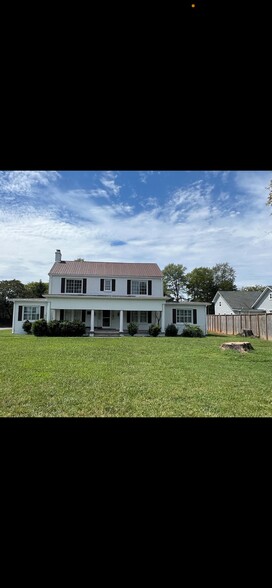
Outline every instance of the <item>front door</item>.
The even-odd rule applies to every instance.
[[[110,327],[110,310],[103,310],[103,315],[102,326],[105,327]]]

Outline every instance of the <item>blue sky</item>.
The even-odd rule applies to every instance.
[[[181,263],[189,270],[202,266],[211,267],[217,263],[227,262],[236,270],[236,283],[238,287],[254,284],[272,284],[271,258],[272,244],[272,209],[266,206],[268,192],[266,188],[272,178],[272,173],[268,171],[66,171],[53,171],[0,171],[0,279],[18,279],[25,283],[39,280],[48,281],[48,273],[54,261],[54,249],[61,249],[63,259],[72,260],[78,257],[93,261],[156,262],[162,270],[168,263]]]

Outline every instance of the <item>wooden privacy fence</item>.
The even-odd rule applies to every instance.
[[[258,314],[224,315],[207,315],[207,330],[210,332],[218,333],[229,335],[234,335],[241,334],[245,330],[252,330],[253,334],[261,339],[272,340],[272,313],[270,314]]]

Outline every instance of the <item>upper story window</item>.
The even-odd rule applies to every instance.
[[[72,279],[67,279],[66,282],[66,293],[81,293],[82,291],[82,280]]]
[[[191,323],[192,321],[192,310],[184,309],[177,309],[177,315],[176,317],[177,323]]]
[[[272,293],[269,294],[269,298],[271,301],[272,297]]]
[[[74,294],[85,294],[87,290],[87,280],[86,278],[80,279],[61,278],[61,293]]]
[[[109,292],[114,292],[115,290],[115,279],[102,279],[101,277],[100,282],[100,291]]]
[[[152,294],[152,280],[132,280],[128,279],[127,282],[127,294],[130,295],[147,295],[151,296]]]
[[[132,280],[132,294],[141,295],[146,295],[147,293],[147,282],[145,281],[140,281]]]
[[[219,302],[219,306],[221,306],[221,302]]]

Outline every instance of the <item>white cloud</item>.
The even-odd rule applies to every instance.
[[[0,195],[15,195],[13,194],[28,196],[39,187],[44,186],[48,186],[51,182],[55,182],[60,176],[57,171],[0,171]]]
[[[200,266],[212,266],[219,262],[227,261],[236,269],[238,286],[257,283],[265,284],[272,283],[271,266],[272,232],[272,217],[269,209],[265,206],[266,192],[263,197],[263,188],[268,185],[271,174],[256,172],[235,172],[232,177],[236,186],[236,195],[234,199],[220,188],[217,195],[212,184],[202,181],[176,189],[162,201],[149,196],[145,209],[133,206],[128,202],[110,201],[108,189],[72,190],[63,190],[48,178],[45,196],[41,203],[25,200],[21,191],[23,201],[0,206],[0,231],[1,239],[0,262],[0,279],[19,279],[24,283],[34,280],[48,280],[48,272],[53,264],[55,248],[61,248],[64,259],[74,259],[79,256],[88,260],[114,261],[155,261],[162,269],[168,262],[181,263],[186,266],[188,271]],[[111,246],[111,241],[121,240],[127,243],[120,248]],[[104,176],[110,181],[117,181],[109,173]]]
[[[104,172],[104,173],[100,179],[100,181],[104,187],[105,187],[109,194],[110,195],[112,195],[117,196],[119,193],[122,186],[117,184],[115,181],[117,177],[117,175],[112,172]]]

